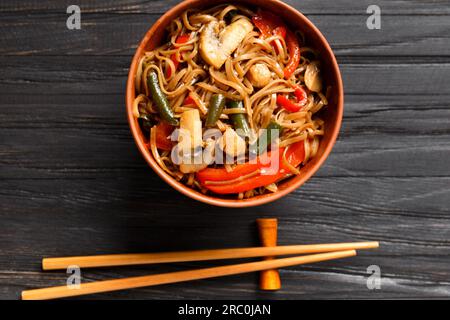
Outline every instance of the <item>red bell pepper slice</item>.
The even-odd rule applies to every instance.
[[[234,167],[232,171],[228,171],[224,168],[207,168],[198,172],[197,177],[198,181],[203,184],[207,181],[215,181],[232,180],[237,178],[241,176],[244,176],[261,169],[269,166],[268,164],[264,165],[258,158],[256,163],[252,163],[238,164]],[[270,152],[266,155],[270,158],[271,154]]]
[[[288,29],[286,36],[286,43],[288,51],[289,56],[289,60],[284,70],[284,75],[285,79],[286,79],[290,78],[298,66],[300,61],[300,48],[296,35],[289,30]]]
[[[277,104],[281,106],[288,111],[292,112],[296,112],[300,110],[302,106],[292,101],[288,98],[286,96],[282,95],[278,94],[280,95],[277,95]]]
[[[292,112],[296,112],[298,111],[306,104],[307,100],[307,94],[305,90],[300,86],[296,85],[295,88],[294,94],[296,98],[297,102],[294,102],[284,95],[278,94],[277,97],[277,104],[281,106],[288,111]]]
[[[256,15],[252,17],[252,21],[255,25],[261,32],[263,38],[269,37],[273,35],[277,35],[285,39],[287,30],[284,24],[280,18],[276,16],[269,12],[263,11],[259,9]],[[275,42],[272,40],[271,44],[275,49],[278,54],[278,47],[275,46]]]
[[[275,29],[280,26],[284,26],[284,24],[282,20],[277,16],[269,12],[258,9],[257,13],[256,15],[252,17],[252,21],[255,25],[260,31],[263,36],[264,37],[268,37],[272,35],[274,29]]]
[[[274,183],[287,176],[290,172],[288,167],[282,162],[282,156],[285,148],[281,148],[276,151],[271,152],[278,152],[279,166],[279,170],[273,174],[262,174],[261,170],[265,168],[270,168],[270,164],[264,165],[260,163],[254,164],[244,164],[236,166],[231,172],[228,172],[224,169],[213,169],[207,168],[197,173],[197,179],[199,180],[203,187],[217,194],[232,194],[244,192]],[[304,145],[304,140],[291,145],[287,151],[286,158],[289,163],[295,167],[299,165],[303,161],[305,156]],[[250,174],[257,171],[256,175],[243,180],[238,181],[234,180],[240,176]],[[223,181],[223,184],[208,184],[207,181]],[[230,181],[230,183],[226,183],[226,181]]]
[[[298,66],[300,59],[300,47],[296,36],[292,31],[288,30],[283,22],[280,18],[269,12],[261,10],[258,10],[257,14],[252,17],[252,21],[255,25],[260,31],[263,37],[266,38],[274,34],[281,36],[285,39],[289,56],[289,61],[284,70],[284,76],[287,80],[294,72]],[[276,46],[274,49],[278,51]],[[275,45],[272,43],[273,47]]]
[[[261,33],[264,38],[268,37],[271,35],[272,31],[268,23],[259,15],[256,15],[252,17],[252,21],[255,26],[259,29]]]
[[[160,122],[155,126],[156,144],[157,148],[163,150],[169,151],[172,149],[173,145],[171,139],[170,141],[170,137],[174,129],[173,126],[170,125],[164,122]]]
[[[287,31],[286,27],[282,26],[280,26],[276,27],[273,31],[273,34],[276,35],[277,35],[284,39],[286,38]]]
[[[190,37],[190,34],[184,34],[177,37],[176,42],[178,44],[183,44],[189,41]],[[170,57],[175,66],[175,71],[177,70],[180,63],[177,58],[177,54],[175,53],[173,53]],[[169,67],[166,72],[166,78],[169,78],[171,75],[172,70]]]
[[[306,104],[307,100],[307,93],[305,89],[301,86],[297,85],[293,88],[295,88],[294,94],[296,97],[298,103],[303,105]]]
[[[183,105],[196,105],[196,103],[194,99],[189,95],[188,95],[183,102]]]

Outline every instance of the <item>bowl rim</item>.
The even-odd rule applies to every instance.
[[[336,78],[337,99],[336,108],[336,117],[334,129],[331,134],[328,144],[326,145],[321,157],[300,176],[291,178],[296,180],[285,188],[276,192],[253,198],[238,200],[240,199],[225,199],[218,197],[203,194],[177,181],[164,171],[157,163],[144,143],[140,138],[138,125],[134,118],[133,111],[133,103],[135,92],[135,76],[140,58],[145,51],[145,47],[161,24],[167,20],[171,15],[178,11],[182,11],[202,4],[205,0],[185,0],[174,6],[160,17],[146,32],[137,49],[132,59],[128,74],[126,89],[126,105],[128,121],[133,138],[141,154],[157,175],[173,188],[185,195],[193,199],[204,203],[221,207],[238,208],[258,206],[272,202],[281,198],[294,191],[306,182],[311,176],[315,174],[329,156],[339,134],[342,122],[344,103],[343,83],[338,63],[332,50],[327,40],[320,31],[308,18],[295,8],[279,0],[266,0],[263,2],[272,2],[275,6],[280,6],[282,11],[287,10],[298,16],[306,26],[304,27],[315,33],[329,56],[333,74]],[[228,3],[232,3],[235,1],[231,0]],[[256,6],[258,1],[254,1]]]

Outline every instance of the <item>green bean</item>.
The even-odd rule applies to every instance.
[[[245,138],[246,136],[248,139],[251,135],[251,130],[247,120],[247,117],[245,113],[238,113],[234,114],[229,114],[229,117],[233,125],[233,126],[237,133],[241,135],[241,137]],[[227,108],[238,109],[244,109],[244,106],[242,101],[227,100]]]
[[[172,110],[170,107],[168,100],[166,96],[162,91],[159,85],[158,76],[155,71],[151,71],[148,75],[148,84],[151,94],[153,102],[156,104],[158,112],[161,118],[170,125],[176,126],[180,125],[178,119],[176,119]]]
[[[219,118],[222,113],[225,103],[225,97],[221,94],[213,94],[210,100],[205,126],[209,128],[214,127],[219,119]]]
[[[141,114],[138,119],[138,122],[141,129],[147,136],[150,132],[151,127],[156,124],[154,119],[148,114]]]

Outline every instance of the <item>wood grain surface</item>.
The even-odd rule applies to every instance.
[[[279,219],[278,243],[282,245],[373,240],[381,240],[381,248],[347,259],[281,269],[282,289],[276,292],[258,291],[258,273],[96,295],[80,299],[243,299],[450,298],[450,1],[290,0],[286,2],[303,12],[321,29],[335,51],[343,76],[346,95],[344,120],[339,139],[330,156],[319,172],[297,191],[273,204],[247,209],[216,208],[196,202],[172,190],[145,163],[134,144],[125,116],[125,81],[133,52],[145,32],[158,17],[178,1],[174,0],[158,1],[77,1],[82,11],[82,30],[70,31],[66,27],[68,1],[32,0],[17,1],[3,0],[0,4],[0,195],[0,299],[18,299],[22,290],[64,284],[68,275],[63,272],[41,272],[40,261],[43,256],[54,256],[167,251],[254,246],[259,245],[255,218],[274,217]],[[220,265],[224,262],[189,263],[87,270],[82,271],[82,282]],[[366,9],[371,4],[380,5],[382,12],[382,30],[368,30]],[[379,265],[382,277],[381,290],[369,290],[366,285],[369,265]]]

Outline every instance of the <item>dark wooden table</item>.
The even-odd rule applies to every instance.
[[[0,8],[0,299],[18,299],[22,289],[64,284],[68,276],[63,272],[40,272],[40,259],[44,256],[54,256],[232,247],[258,245],[254,221],[258,217],[279,217],[279,244],[380,240],[381,248],[350,259],[281,269],[283,289],[273,294],[257,291],[257,274],[245,275],[98,295],[89,298],[112,299],[244,298],[297,299],[322,298],[450,298],[450,1],[359,1],[291,0],[287,2],[306,14],[322,31],[334,49],[343,74],[346,96],[344,121],[339,140],[326,163],[317,174],[296,192],[275,203],[260,207],[238,210],[212,207],[194,201],[170,189],[145,163],[133,142],[125,116],[124,95],[128,68],[133,52],[144,33],[159,16],[178,1],[77,1],[81,9],[82,30],[68,30],[66,9],[73,1],[1,0]],[[188,263],[138,267],[82,270],[83,281],[87,281],[178,270],[220,264],[214,263]],[[366,9],[371,4],[379,5],[382,11],[381,30],[368,30]],[[369,290],[366,285],[369,265],[379,265],[382,277],[381,290]]]

